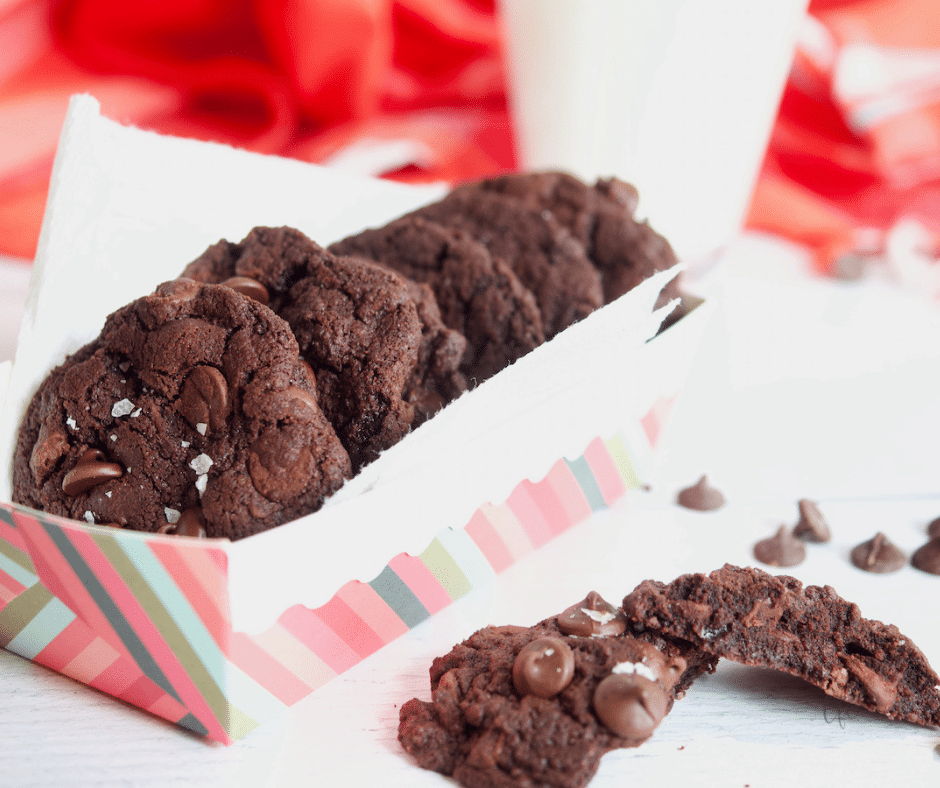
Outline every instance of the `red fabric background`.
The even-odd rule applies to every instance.
[[[424,156],[384,175],[405,180],[458,180],[515,168],[494,0],[31,0],[0,0],[0,252],[29,259],[35,252],[55,147],[70,94],[93,93],[108,117],[169,134],[215,140],[258,151],[323,163],[357,139],[406,139],[420,141]],[[903,218],[914,218],[940,238],[940,4],[933,0],[812,0],[809,31],[798,50],[748,218],[749,227],[787,236],[812,248],[821,271],[847,253],[877,254],[892,226]],[[866,53],[870,84],[843,85],[860,50]],[[893,73],[913,56],[921,57],[912,79]],[[875,53],[893,76],[871,70]]]
[[[35,250],[58,133],[70,94],[88,91],[101,101],[104,114],[121,121],[170,134],[223,142],[256,151],[321,161],[359,137],[419,139],[433,155],[388,176],[411,180],[454,179],[507,170],[514,166],[493,0],[79,0],[0,0],[0,252],[31,259]]]

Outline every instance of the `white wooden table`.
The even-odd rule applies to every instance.
[[[211,744],[73,681],[0,650],[0,786],[300,786],[319,785],[446,786],[449,780],[416,768],[396,744],[397,708],[413,696],[429,699],[427,671],[432,659],[485,624],[527,624],[561,611],[593,588],[615,603],[646,576],[669,581],[679,573],[754,562],[750,546],[784,522],[795,523],[798,497],[818,500],[834,531],[833,543],[810,546],[808,560],[790,572],[808,583],[827,583],[860,606],[864,615],[895,623],[940,667],[940,631],[936,609],[940,580],[908,568],[891,576],[873,576],[852,568],[846,557],[851,546],[882,529],[906,551],[920,546],[925,524],[940,513],[940,330],[932,351],[917,339],[902,350],[872,341],[868,312],[930,331],[940,325],[935,311],[877,284],[836,286],[811,282],[801,272],[802,258],[781,245],[750,237],[739,242],[703,286],[721,303],[663,439],[650,493],[636,493],[566,534],[314,693],[280,719],[229,747]],[[680,781],[697,786],[940,785],[940,731],[891,722],[833,699],[791,677],[724,663],[716,674],[698,681],[643,748],[608,754],[591,786],[666,786]],[[710,515],[683,511],[671,503],[676,491],[705,472],[729,497],[728,507]],[[16,309],[20,290],[3,287],[0,314]],[[811,360],[790,351],[812,345],[824,354]],[[891,324],[876,335],[891,337]]]

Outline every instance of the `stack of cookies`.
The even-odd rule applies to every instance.
[[[454,399],[559,332],[676,261],[668,243],[635,215],[637,191],[615,178],[589,185],[561,172],[507,175],[459,186],[438,202],[323,249],[296,229],[256,227],[241,242],[219,241],[186,267],[178,278],[110,315],[99,337],[58,366],[38,389],[21,427],[14,460],[13,499],[20,504],[91,523],[139,530],[239,539],[312,512],[363,466]],[[678,296],[674,279],[662,293],[662,302]]]

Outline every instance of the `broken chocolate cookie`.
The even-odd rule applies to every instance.
[[[857,606],[839,597],[831,587],[804,586],[795,578],[783,575],[774,577],[758,569],[726,565],[710,574],[686,574],[668,584],[646,580],[624,599],[623,608],[632,632],[678,639],[715,656],[744,664],[771,668],[805,679],[830,695],[894,719],[925,725],[940,725],[940,680],[918,648],[894,626],[863,618]]]
[[[450,775],[464,786],[524,785],[583,786],[593,777],[604,754],[614,749],[637,746],[649,738],[692,678],[711,666],[690,650],[669,643],[665,652],[629,635],[569,635],[561,625],[563,614],[530,627],[504,626],[481,629],[442,658],[435,659],[430,670],[432,702],[411,699],[400,710],[399,741],[422,767]],[[609,605],[592,592],[587,610],[608,612]]]

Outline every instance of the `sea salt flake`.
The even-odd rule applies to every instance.
[[[172,524],[178,522],[180,515],[180,511],[177,510],[170,507],[164,507],[164,512],[167,522]]]
[[[207,423],[197,423],[195,426],[196,430],[202,435],[205,436],[207,431]]]
[[[201,498],[207,487],[208,476],[206,474],[198,475],[195,486],[198,491]]]
[[[641,662],[636,663],[628,662],[622,662],[616,664],[612,669],[612,673],[617,674],[630,675],[634,674],[648,679],[655,682],[657,678],[654,672],[646,665]]]
[[[91,511],[86,511],[83,516],[86,522],[90,524],[95,524],[95,517]]]
[[[192,444],[188,441],[181,441],[181,445],[183,448],[187,448]]]
[[[77,422],[69,415],[66,420],[67,426],[72,429],[77,429]]]
[[[199,475],[207,474],[209,469],[213,464],[213,460],[208,456],[204,452],[193,459],[189,464],[192,469]]]
[[[119,417],[128,415],[133,412],[136,406],[129,399],[125,398],[114,404],[111,413],[112,417]]]
[[[594,621],[603,625],[613,621],[616,617],[616,613],[594,610],[587,608],[581,608],[583,613]]]
[[[105,494],[107,498],[111,498],[113,493],[109,490],[110,491],[106,491]]]
[[[111,434],[110,436],[109,434],[109,438],[112,442],[116,442],[118,438],[119,437],[115,434]]]
[[[138,418],[142,411],[142,408],[138,407],[137,409],[130,414],[132,418]]]

